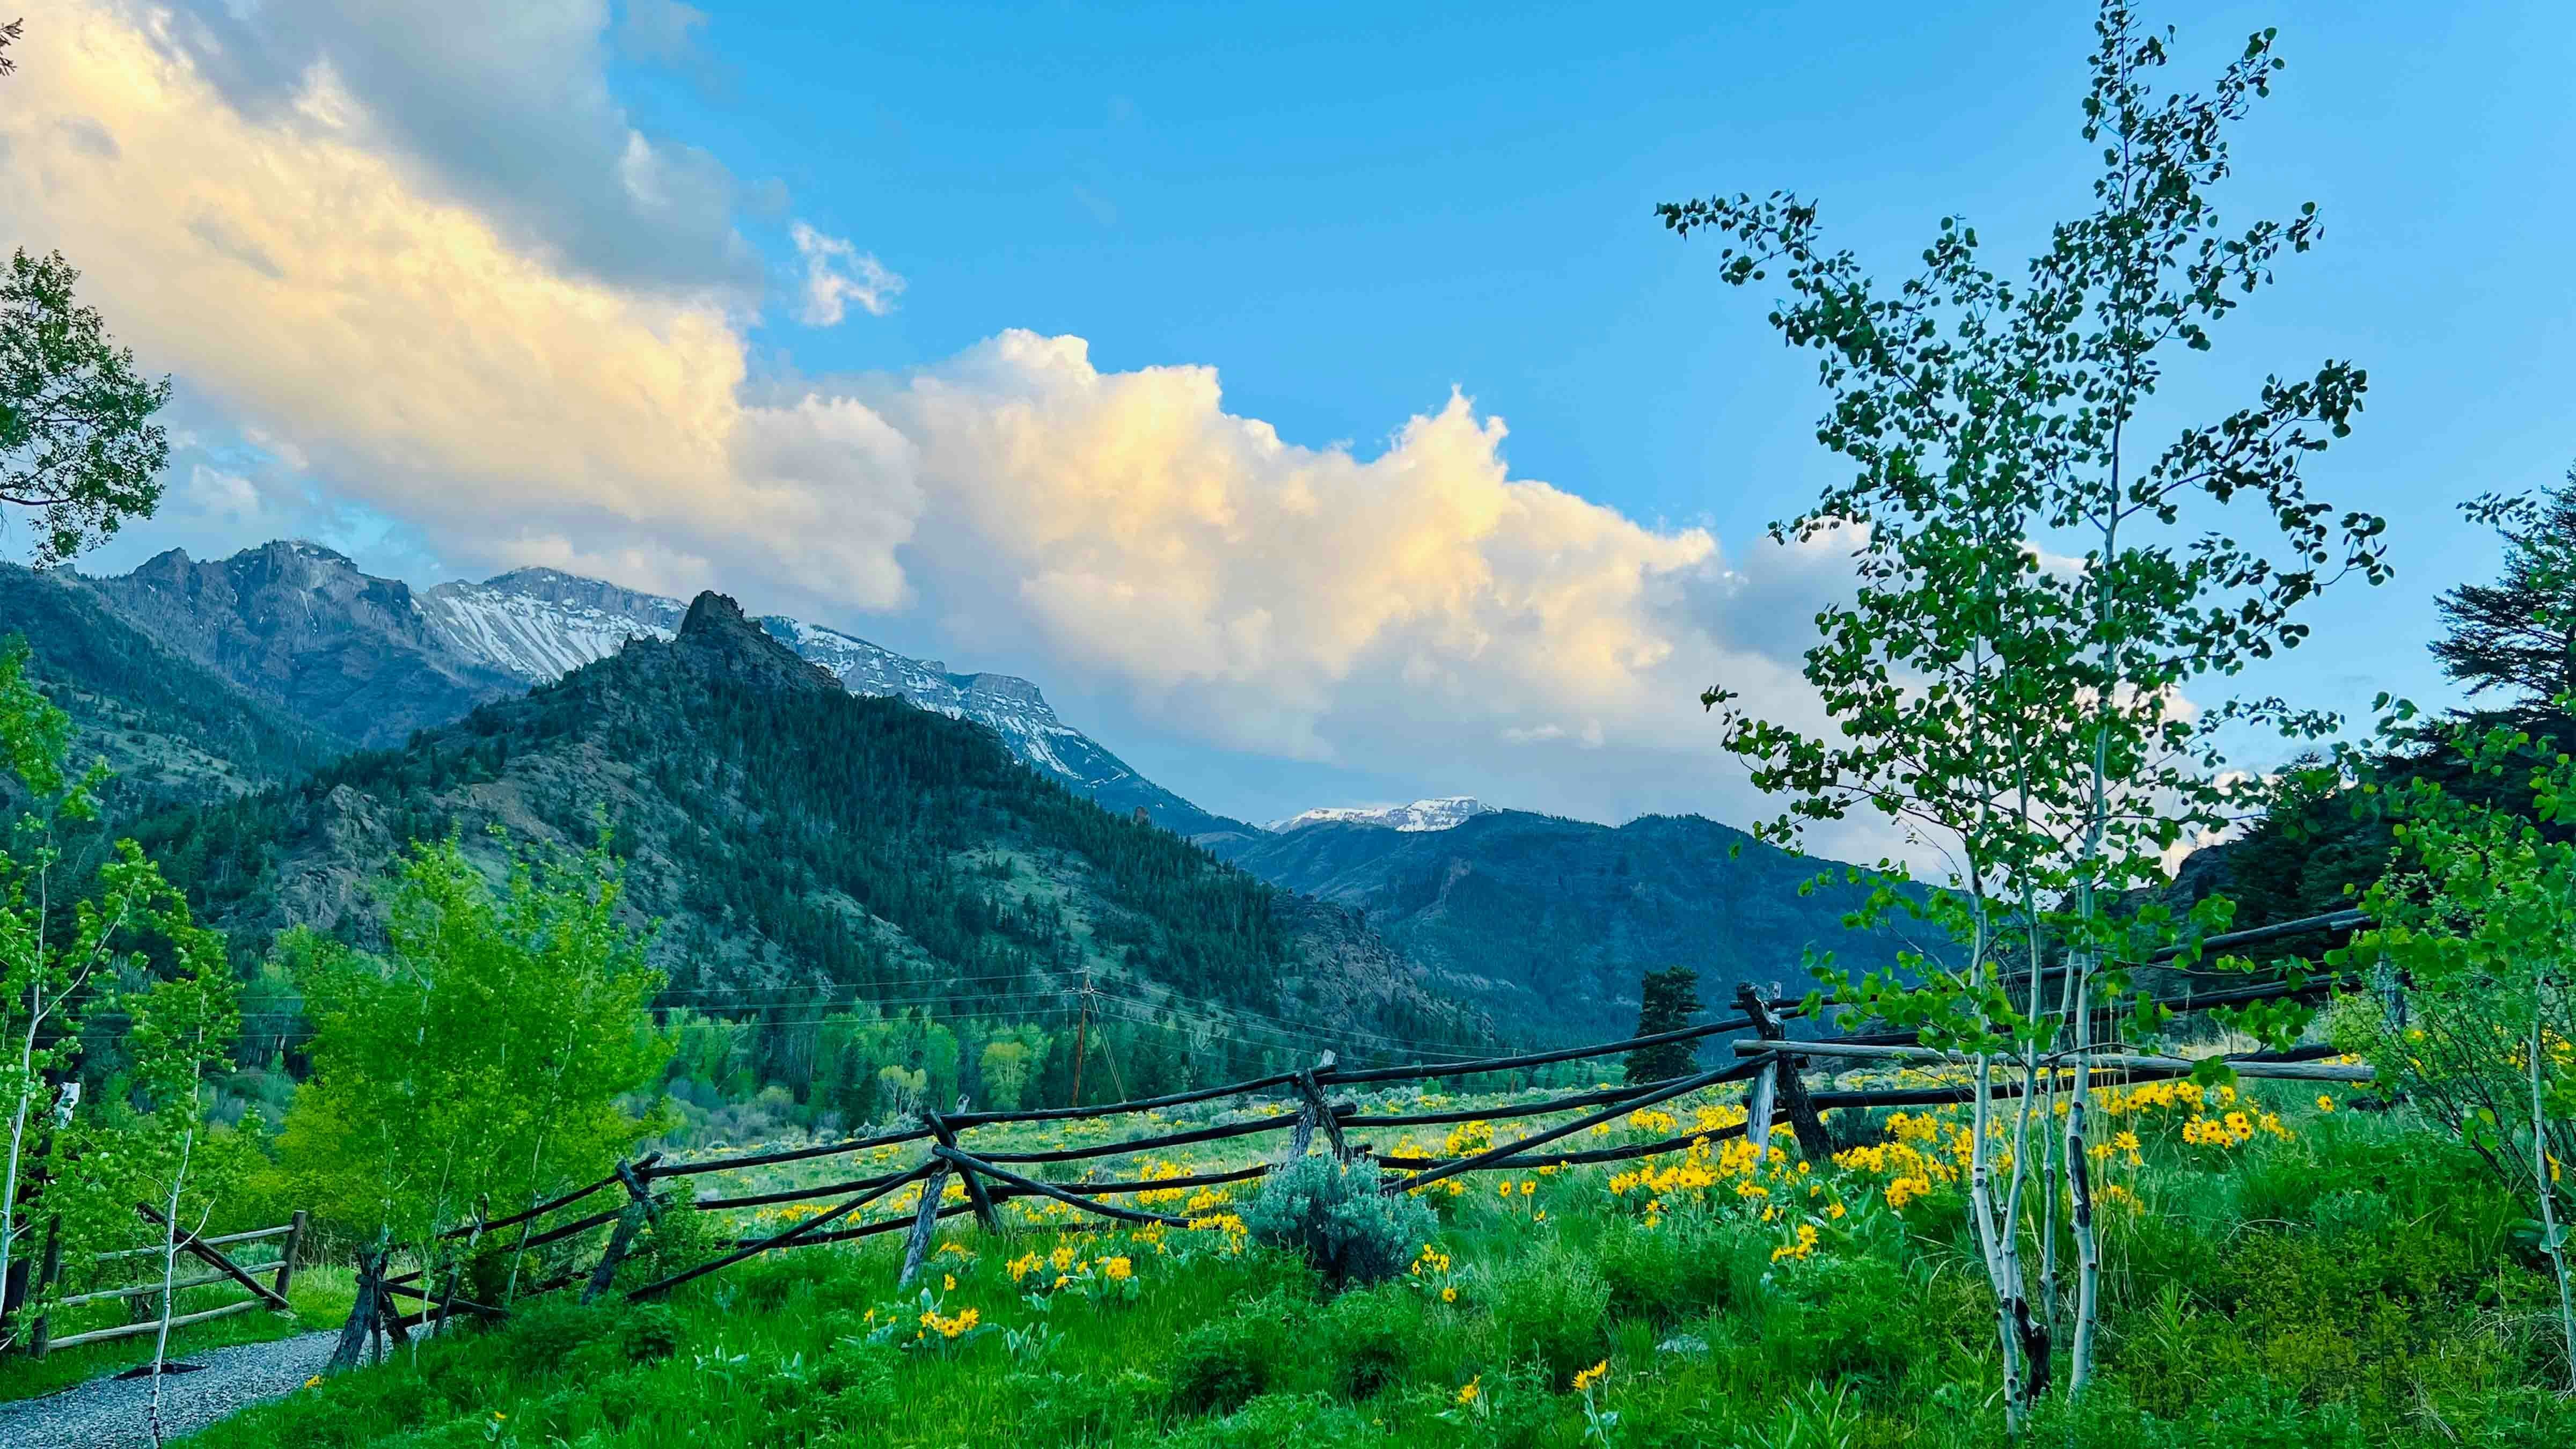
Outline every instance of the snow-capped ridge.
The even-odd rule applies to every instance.
[[[1430,832],[1450,830],[1478,815],[1500,812],[1500,808],[1466,795],[1421,800],[1402,805],[1366,807],[1326,807],[1308,810],[1269,825],[1270,831],[1283,833],[1319,824],[1356,824],[1410,832]]]

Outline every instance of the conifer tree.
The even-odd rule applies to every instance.
[[[1643,1037],[1686,1028],[1702,1006],[1696,991],[1697,973],[1687,967],[1675,966],[1642,974],[1640,982],[1641,1007],[1636,1035]],[[1629,1053],[1624,1068],[1628,1083],[1659,1081],[1690,1074],[1694,1066],[1695,1044],[1688,1042],[1671,1042],[1637,1048]]]
[[[2540,705],[2576,689],[2576,464],[2558,487],[2538,496],[2481,498],[2463,507],[2472,520],[2494,524],[2507,542],[2505,569],[2495,585],[2463,584],[2439,600],[2447,633],[2430,647],[2448,675],[2465,683],[2471,695],[2502,688]]]

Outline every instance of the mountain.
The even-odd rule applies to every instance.
[[[772,615],[758,624],[803,657],[822,666],[853,694],[899,697],[919,707],[990,727],[1023,762],[1111,810],[1129,814],[1141,808],[1152,822],[1186,838],[1251,836],[1251,828],[1200,809],[1136,773],[1115,755],[1058,718],[1034,683],[995,673],[955,674],[942,662],[912,659],[838,630]],[[547,682],[581,665],[614,653],[627,638],[670,639],[686,613],[681,602],[543,568],[528,567],[477,583],[451,582],[430,589],[420,601],[431,628],[456,655],[531,684]]]
[[[1407,805],[1380,807],[1327,807],[1309,810],[1273,823],[1268,828],[1273,832],[1283,833],[1319,824],[1343,824],[1380,827],[1405,832],[1441,831],[1451,829],[1477,815],[1497,812],[1499,808],[1468,797],[1445,797],[1416,801]]]
[[[297,924],[368,943],[382,932],[380,883],[406,842],[451,833],[498,869],[488,826],[534,841],[585,844],[604,826],[629,866],[630,907],[665,924],[653,948],[678,1001],[757,1020],[784,1081],[827,1010],[862,1002],[965,1019],[1063,1024],[1078,1007],[1125,1040],[1124,1083],[1133,1092],[1301,1059],[1327,1043],[1349,1055],[1489,1042],[1491,1029],[1339,906],[1294,899],[1161,830],[1098,808],[1017,762],[990,730],[888,698],[857,696],[720,596],[700,595],[668,640],[639,639],[520,697],[489,703],[394,750],[352,754],[292,786],[139,821],[133,833],[212,920],[250,944]]]
[[[1357,910],[1403,954],[1434,972],[1469,984],[1473,1000],[1506,1026],[1534,1033],[1599,1037],[1623,1035],[1637,1024],[1639,973],[1668,965],[1687,965],[1700,972],[1702,1001],[1721,1013],[1737,981],[1778,982],[1794,993],[1806,984],[1802,955],[1811,944],[1857,970],[1894,964],[1898,941],[1886,934],[1849,931],[1840,922],[1865,893],[1840,883],[1802,895],[1800,886],[1830,864],[1791,856],[1732,828],[1694,816],[1648,816],[1617,828],[1517,811],[1484,809],[1443,828],[1329,819],[1284,830],[1223,854],[1247,871],[1280,886]]]
[[[525,568],[504,573],[482,583],[448,582],[429,589],[418,599],[431,631],[452,651],[527,684],[548,682],[582,665],[616,652],[629,637],[671,639],[683,620],[686,608],[678,601],[544,568]]]
[[[73,760],[80,765],[104,757],[113,772],[110,801],[119,811],[147,805],[222,799],[302,774],[338,752],[337,742],[190,659],[183,657],[113,613],[97,595],[71,576],[0,564],[0,637],[21,636],[30,646],[29,678],[74,720]]]
[[[456,719],[479,703],[523,690],[522,682],[473,658],[457,655],[430,627],[407,584],[361,574],[345,556],[311,543],[279,541],[203,563],[174,548],[128,574],[84,580],[122,619],[170,650],[332,738],[370,749],[398,743],[416,729]]]
[[[522,568],[479,582],[449,582],[416,594],[405,584],[364,574],[345,555],[309,542],[279,540],[219,561],[198,561],[175,549],[127,574],[81,580],[126,623],[262,702],[351,747],[381,748],[615,653],[628,639],[671,640],[688,610],[680,601],[546,568]],[[1149,780],[1056,715],[1034,683],[1005,674],[951,674],[943,662],[912,659],[837,630],[771,615],[759,625],[828,671],[853,693],[890,696],[992,729],[1022,762],[1113,811],[1144,816],[1173,833],[1218,844],[1258,837],[1257,828],[1207,812]]]

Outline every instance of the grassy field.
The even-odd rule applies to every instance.
[[[1809,1165],[1785,1151],[1757,1168],[1740,1142],[1651,1163],[1488,1178],[1426,1193],[1440,1221],[1411,1270],[1391,1283],[1332,1295],[1300,1260],[1247,1242],[1217,1189],[1180,1204],[1201,1229],[1074,1230],[1040,1220],[996,1238],[952,1222],[920,1291],[896,1293],[897,1236],[780,1254],[716,1274],[650,1306],[537,1303],[506,1327],[436,1346],[239,1415],[195,1442],[232,1449],[375,1445],[1494,1445],[1947,1446],[2002,1441],[1987,1289],[1961,1234],[1953,1113],[1905,1113],[1887,1144]],[[2232,1100],[2171,1086],[2136,1089],[2114,1105],[2105,1147],[2108,1325],[2103,1378],[2078,1409],[2050,1408],[2039,1442],[2134,1446],[2563,1445],[2576,1438],[2548,1296],[2514,1204],[2460,1154],[2392,1114],[2358,1112],[2312,1092],[2269,1091]],[[1741,1109],[1703,1100],[1670,1114],[1684,1124],[1725,1125]],[[1642,1114],[1610,1137],[1668,1135],[1660,1116]],[[1028,1136],[1067,1143],[1108,1129],[1086,1125]],[[1239,1159],[1169,1159],[1173,1173]]]

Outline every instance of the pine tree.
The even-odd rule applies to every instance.
[[[2474,519],[2495,524],[2507,543],[2506,563],[2501,579],[2494,585],[2463,584],[2439,600],[2448,633],[2430,647],[2448,675],[2465,683],[2471,695],[2502,687],[2543,705],[2576,688],[2576,466],[2571,466],[2563,483],[2537,497],[2479,499],[2463,509]]]
[[[1641,1007],[1636,1035],[1643,1037],[1685,1028],[1702,1005],[1696,992],[1697,973],[1684,966],[1643,973],[1640,981]],[[1694,1069],[1696,1050],[1691,1042],[1672,1042],[1638,1048],[1629,1053],[1625,1066],[1626,1080],[1631,1083],[1658,1081],[1685,1075]]]

